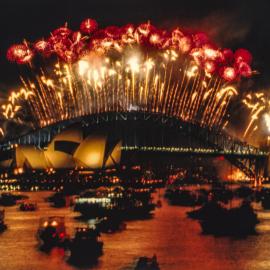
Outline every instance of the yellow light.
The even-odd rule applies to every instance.
[[[55,221],[52,221],[51,225],[55,227],[56,226],[58,225],[57,221],[53,220]]]
[[[196,76],[197,72],[198,74],[198,66],[193,66],[187,71],[187,75],[188,77],[192,77]]]
[[[78,72],[80,76],[83,76],[89,68],[89,64],[88,62],[84,60],[80,60],[78,63]]]
[[[148,59],[145,63],[146,68],[149,70],[153,68],[154,64],[153,60],[152,59]]]
[[[43,223],[43,227],[47,227],[48,226],[48,222],[46,221]]]
[[[267,112],[265,115],[264,113],[264,118],[265,122],[268,132],[270,132],[270,116]]]
[[[138,64],[139,60],[138,57],[134,56],[132,57],[128,60],[128,63],[130,67],[133,72],[138,72],[139,70],[139,62]]]

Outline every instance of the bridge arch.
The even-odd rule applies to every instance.
[[[186,156],[190,155],[201,156],[223,156],[242,171],[249,177],[254,179],[264,173],[265,166],[269,153],[230,136],[220,130],[204,127],[191,123],[184,122],[176,118],[166,116],[161,114],[133,111],[128,112],[116,113],[112,112],[92,115],[64,121],[4,142],[0,145],[0,149],[4,158],[12,153],[14,146],[19,145],[32,145],[38,148],[42,148],[48,145],[54,137],[69,128],[81,129],[84,137],[94,131],[109,133],[110,141],[121,140],[122,155],[127,158],[133,155],[155,155],[158,153],[168,156]]]

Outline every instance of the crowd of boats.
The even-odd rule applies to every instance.
[[[99,256],[103,255],[103,243],[100,237],[100,232],[98,228],[94,226],[92,227],[87,226],[83,227],[79,227],[75,229],[74,237],[71,237],[67,234],[64,219],[64,217],[58,217],[54,216],[56,217],[51,217],[41,220],[40,226],[38,230],[37,236],[40,243],[41,250],[47,251],[55,247],[61,247],[65,249],[69,252],[68,262],[75,265],[85,266],[86,265],[95,264],[97,261]],[[144,257],[140,257],[137,262],[134,269],[137,270],[158,270],[160,269],[158,264],[156,254],[152,258]]]
[[[103,243],[100,239],[100,232],[94,227],[79,227],[75,229],[74,237],[71,237],[67,234],[64,217],[54,216],[41,219],[39,227],[37,233],[37,237],[39,242],[40,250],[47,252],[56,247],[60,247],[68,251],[69,251],[68,261],[73,264],[85,265],[96,262],[98,257],[102,254]]]
[[[64,217],[54,216],[41,218],[37,233],[37,237],[40,249],[47,252],[55,247],[60,247],[66,250],[69,263],[82,265],[96,263],[103,252],[103,243],[101,239],[101,234],[119,232],[126,229],[128,220],[148,218],[152,216],[156,207],[162,207],[161,201],[153,201],[152,195],[154,188],[149,186],[125,187],[118,185],[111,185],[85,190],[79,194],[68,194],[64,191],[56,192],[45,200],[53,207],[72,207],[74,211],[80,213],[80,219],[87,225],[76,228],[72,236],[68,235]],[[252,206],[252,202],[260,202],[264,209],[270,209],[270,189],[265,188],[257,189],[247,186],[242,186],[235,188],[224,184],[216,183],[207,188],[199,187],[191,189],[183,183],[175,181],[166,186],[164,197],[173,205],[189,207],[187,213],[188,217],[198,221],[201,227],[202,233],[207,234],[240,237],[256,233],[256,225],[260,222]],[[18,211],[38,211],[37,203],[29,200],[25,195],[3,192],[0,196],[0,205],[6,207],[18,204]],[[139,258],[134,269],[150,269],[155,270],[160,269],[155,255],[151,258],[143,257]],[[8,228],[5,222],[5,210],[0,210],[0,231],[2,232]],[[237,206],[232,206],[233,199],[238,202]]]
[[[67,235],[63,217],[51,217],[41,221],[38,234],[41,249],[46,250],[50,249],[55,246],[59,246],[64,248],[69,251],[69,256],[68,260],[71,264],[82,265],[95,263],[103,251],[103,243],[100,238],[100,233],[111,233],[123,230],[126,228],[125,220],[143,218],[149,216],[156,207],[152,199],[150,190],[146,188],[124,188],[120,186],[115,186],[105,187],[103,186],[96,189],[90,189],[83,192],[78,196],[72,198],[68,197],[68,201],[64,193],[57,193],[47,199],[52,203],[54,207],[61,207],[69,205],[73,206],[74,210],[81,214],[81,219],[85,220],[92,225],[75,228],[74,238]],[[156,258],[144,260],[142,258],[137,261],[140,266],[134,269],[150,269],[154,270],[159,269]],[[153,260],[156,263],[148,263]]]
[[[88,225],[77,227],[72,236],[68,235],[65,223],[65,218],[60,216],[55,216],[45,217],[41,219],[37,232],[37,237],[40,251],[48,252],[55,247],[62,247],[66,252],[67,261],[71,264],[78,265],[91,265],[96,263],[103,252],[103,243],[100,238],[101,233],[112,233],[126,229],[126,225],[125,221],[132,219],[138,219],[150,217],[156,206],[151,196],[152,190],[146,187],[130,188],[125,188],[121,186],[113,186],[105,187],[103,186],[96,189],[92,189],[86,190],[78,195],[68,195],[64,192],[58,192],[45,199],[50,203],[52,207],[66,207],[71,206],[77,212],[81,214],[80,219]],[[11,193],[3,193],[0,196],[0,205],[7,206],[18,205],[18,211],[34,211],[38,210],[38,206],[36,202],[30,201],[27,197]],[[152,258],[140,257],[134,269],[150,269],[155,270],[159,269],[156,256]],[[0,211],[0,230],[3,231],[8,228],[4,220],[5,210]]]
[[[175,184],[168,186],[165,193],[165,196],[171,205],[190,206],[196,209],[187,212],[188,217],[199,221],[203,234],[223,235],[241,237],[256,233],[256,226],[259,222],[256,212],[252,206],[252,202],[261,203],[262,208],[267,210],[270,209],[270,189],[266,188],[258,189],[242,185],[236,188],[220,183],[211,186],[211,188],[205,189],[202,188],[191,190],[186,186]]]

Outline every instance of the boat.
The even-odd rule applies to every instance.
[[[5,217],[5,210],[3,209],[1,210],[0,211],[0,232],[2,232],[6,230],[7,228],[7,226],[4,221]]]
[[[225,186],[221,185],[215,185],[210,191],[208,195],[212,200],[218,201],[226,204],[230,202],[229,201],[233,199],[233,191],[226,188]]]
[[[245,236],[256,233],[255,227],[259,222],[257,215],[254,211],[249,202],[244,201],[240,207],[230,208],[232,209],[227,209],[222,207],[217,212],[216,210],[214,215],[212,211],[212,213],[207,215],[199,221],[204,234],[210,234],[224,236]]]
[[[243,185],[242,185],[235,190],[235,195],[240,198],[252,198],[254,196],[254,192],[253,189],[247,186]]]
[[[187,212],[187,216],[192,219],[201,220],[203,220],[209,217],[213,217],[219,214],[220,212],[225,211],[225,208],[222,207],[219,202],[212,200],[203,205],[203,206],[197,209],[190,211]]]
[[[86,190],[85,192],[81,193],[79,197],[75,198],[75,202],[74,211],[80,212],[81,213],[83,217],[92,218],[98,217],[102,217],[110,215],[112,211],[116,208],[116,204],[117,200],[118,199],[123,195],[122,192],[118,193],[117,193],[112,190],[105,188],[98,188],[97,190],[93,189]]]
[[[37,203],[31,202],[22,202],[21,204],[20,202],[19,209],[21,211],[36,211],[37,209]]]
[[[269,195],[262,197],[261,202],[262,206],[265,210],[269,210],[270,208],[270,195]]]
[[[57,192],[55,193],[46,199],[55,207],[58,208],[65,207],[66,205],[66,198],[64,193],[62,192]]]
[[[162,201],[159,199],[156,204],[157,209],[158,208],[161,208],[162,206]]]
[[[100,234],[98,230],[96,228],[92,227],[78,227],[76,229],[74,238],[70,241],[70,247],[69,245],[70,253],[69,262],[73,264],[80,265],[86,265],[97,262],[98,257],[102,255],[103,243],[99,238],[100,238]]]
[[[119,206],[118,204],[119,209],[118,213],[124,217],[126,219],[136,219],[145,218],[149,217],[156,207],[156,205],[153,201],[151,194],[151,192],[149,188],[130,188],[125,190],[123,199],[121,200],[120,201]]]
[[[168,194],[167,195],[168,201],[169,199],[170,204],[174,205],[187,206],[193,206],[200,205],[208,198],[198,191],[192,191],[184,189],[181,187],[175,189]]]
[[[112,216],[117,216],[122,219],[138,218],[147,216],[155,209],[155,205],[152,201],[151,194],[148,189],[124,189],[121,187],[101,187],[96,190],[88,190],[75,199],[75,205],[74,210],[80,212],[83,217],[90,218]]]
[[[111,233],[124,230],[125,228],[126,230],[126,223],[124,223],[122,219],[117,216],[107,216],[101,218],[96,221],[95,225],[98,231],[104,233]]]
[[[38,239],[40,242],[40,247],[43,249],[49,249],[56,246],[62,247],[66,247],[67,243],[68,245],[69,238],[66,232],[65,222],[64,217],[56,216],[53,216],[49,217],[40,219],[40,223],[37,234]]]
[[[0,205],[5,206],[12,206],[16,205],[17,200],[25,199],[28,197],[26,196],[25,196],[17,194],[13,194],[9,192],[3,192],[0,196]]]
[[[270,191],[268,189],[264,189],[263,191],[262,189],[261,196],[261,203],[262,207],[266,210],[269,210],[270,208]]]
[[[155,255],[151,258],[145,257],[141,257],[139,258],[134,270],[158,270],[160,269],[158,264],[156,255]]]

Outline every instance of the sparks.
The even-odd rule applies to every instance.
[[[238,94],[232,83],[243,77],[249,77],[251,73],[250,65],[252,58],[250,53],[243,49],[237,50],[234,55],[230,49],[216,49],[205,33],[195,33],[191,34],[178,28],[168,31],[156,28],[149,22],[135,26],[130,24],[122,27],[110,26],[100,30],[96,21],[92,19],[86,19],[81,23],[79,31],[73,31],[66,26],[53,30],[48,38],[44,38],[32,43],[28,42],[11,46],[7,53],[8,59],[19,64],[28,64],[34,76],[27,78],[21,77],[23,88],[10,94],[6,103],[2,104],[2,115],[8,120],[20,117],[20,121],[31,119],[33,128],[42,127],[65,120],[95,113],[124,111],[128,111],[132,108],[141,111],[148,111],[165,114],[190,122],[209,127],[223,127],[228,120],[224,118],[230,100]],[[52,68],[44,68],[33,64],[36,58],[46,58],[50,57],[56,61]],[[22,108],[32,115],[23,119],[21,112]]]
[[[242,101],[243,103],[250,112],[250,115],[248,124],[244,132],[244,137],[247,137],[251,135],[254,131],[258,130],[259,122],[257,122],[262,120],[260,119],[263,119],[268,132],[270,132],[270,100],[268,96],[263,92],[258,92],[260,93],[247,94],[245,98]]]

